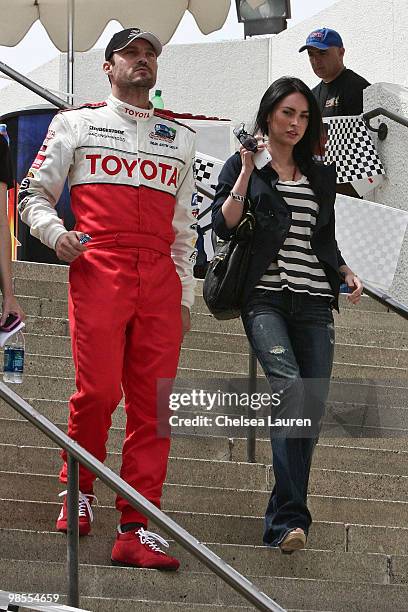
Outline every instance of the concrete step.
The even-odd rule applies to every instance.
[[[246,612],[255,609],[238,605],[233,606],[214,604],[198,604],[179,602],[152,601],[129,599],[116,599],[89,597],[81,597],[81,604],[85,609],[94,610],[100,612],[129,612],[133,610],[139,612],[236,612]]]
[[[20,261],[12,261],[12,269],[13,277],[25,278],[34,281],[38,280],[45,281],[68,282],[69,265],[48,264]]]
[[[190,603],[156,601],[152,600],[128,599],[92,597],[82,596],[80,599],[81,609],[100,612],[225,612],[247,612],[252,611],[256,608],[237,605],[232,606],[220,604],[198,604]],[[60,595],[59,604],[67,604],[67,597],[64,595]],[[300,612],[294,610],[287,612]]]
[[[263,517],[243,516],[236,514],[201,513],[195,512],[169,510],[165,513],[191,533],[200,541],[233,544],[261,545],[263,532]],[[55,502],[21,500],[13,499],[0,499],[0,508],[2,519],[2,528],[7,529],[19,528],[26,529],[28,519],[30,529],[37,531],[47,531],[55,528],[55,522],[60,510],[61,502],[57,497]],[[346,524],[338,522],[315,521],[310,529],[307,545],[307,549],[345,551],[346,541]],[[119,515],[114,507],[115,496],[112,491],[110,506],[104,506],[100,505],[95,508],[95,519],[92,525],[92,534],[96,536],[115,533]],[[164,532],[151,523],[150,528],[154,531],[165,536]],[[394,552],[388,548],[384,530],[384,545],[388,555]],[[359,552],[358,546],[357,532],[355,549],[351,552]],[[401,536],[408,538],[408,528]],[[375,528],[386,530],[386,526]]]
[[[210,460],[188,459],[173,457],[169,460],[167,481],[171,483],[180,484],[201,485],[204,481],[209,486],[261,490],[268,490],[269,469],[266,465],[258,464],[227,462],[218,462]],[[58,449],[49,447],[19,446],[7,444],[0,444],[0,463],[3,471],[34,471],[38,473],[56,473],[61,466],[61,462]],[[121,452],[109,453],[106,464],[118,473],[120,468],[121,460]],[[43,442],[47,442],[45,437]]]
[[[53,299],[55,298],[32,296],[26,296],[18,295],[18,300],[26,315],[41,317],[62,318],[67,319],[68,313],[68,306],[67,299],[63,300]]]
[[[179,363],[179,371],[190,370],[202,373],[206,372],[211,377],[218,377],[221,372],[230,376],[245,376],[248,370],[248,355],[242,354],[235,354],[233,360],[229,352],[210,351],[182,348]],[[335,362],[333,368],[333,378],[372,379],[381,381],[385,384],[392,384],[399,380],[408,382],[407,371],[406,367],[395,367],[387,365],[367,365],[360,363],[343,363]],[[71,357],[56,357],[52,355],[34,355],[26,352],[25,361],[25,373],[33,375],[52,375],[60,377],[70,377],[74,375],[73,363]],[[383,349],[392,351],[394,349]]]
[[[407,399],[408,389],[403,380],[396,381],[393,386],[388,386],[379,380],[372,379],[368,381],[360,380],[353,381],[341,379],[332,379],[330,386],[329,401],[338,403],[347,402],[344,410],[348,413],[360,408],[361,404],[376,407],[402,407],[407,405]],[[53,377],[48,375],[42,376],[25,374],[23,383],[11,387],[23,397],[28,398],[56,400],[67,400],[75,390],[74,378]],[[177,388],[192,389],[214,389],[214,382],[220,390],[229,390],[230,382],[242,384],[247,377],[233,377],[226,373],[219,373],[209,376],[205,370],[200,372],[180,368],[176,382]],[[258,378],[259,384],[266,379],[259,373]],[[344,433],[342,437],[350,437]],[[337,410],[341,410],[340,405]]]
[[[68,315],[68,284],[64,283],[54,283],[43,281],[36,281],[34,284],[31,280],[19,279],[15,279],[15,292],[26,314],[41,316],[60,317],[66,318]],[[384,306],[368,298],[356,306],[355,310],[374,313],[379,312],[383,314],[389,312]],[[192,313],[198,313],[209,314],[206,306],[203,300],[202,296],[196,296],[194,304],[192,308]],[[347,301],[341,304],[341,312],[346,311],[352,307]],[[228,321],[223,323],[228,325]]]
[[[37,316],[27,316],[25,323],[25,334],[27,338],[32,335],[40,338],[44,336],[67,338],[69,335],[68,319],[64,318],[43,317]],[[35,341],[34,336],[31,340]]]
[[[167,483],[201,486],[202,482],[211,487],[221,487],[265,491],[271,491],[274,483],[272,466],[252,463],[195,459],[172,457],[169,461]],[[379,474],[373,471],[365,472],[317,468],[311,467],[309,494],[342,497],[350,497],[351,492],[358,491],[358,498],[408,502],[408,476],[389,474]],[[48,474],[57,472],[61,464],[58,449],[46,447],[20,446],[2,443],[0,447],[0,463],[3,471],[18,471]],[[121,452],[108,453],[106,465],[118,473],[121,465]]]
[[[191,572],[179,572],[175,576],[149,570],[136,570],[132,568],[115,568],[103,566],[80,565],[81,591],[85,596],[131,598],[137,593],[137,599],[148,599],[154,593],[155,599],[166,602],[211,603],[239,605],[243,603],[242,597],[213,576],[206,574]],[[381,601],[381,612],[404,610],[408,595],[408,586],[401,585],[368,584],[364,583],[354,584],[346,581],[294,579],[277,577],[255,577],[253,580],[258,587],[286,608],[310,609],[311,601],[315,609],[330,609],[335,611],[352,610],[359,612],[373,612]],[[4,589],[12,591],[16,590],[19,578],[23,572],[32,592],[64,592],[66,588],[66,580],[64,574],[64,564],[58,563],[27,562],[16,560],[1,560],[0,567]]]
[[[403,437],[408,436],[408,426],[407,422],[408,412],[407,408],[387,405],[387,399],[386,395],[376,403],[345,403],[334,401],[328,401],[326,408],[326,415],[323,420],[324,428],[321,437],[353,438],[364,437],[364,432],[369,437]],[[34,399],[29,395],[45,394],[48,389],[50,394],[68,398],[71,390],[69,385],[74,384],[71,379],[58,379],[27,376],[23,385],[14,386],[15,390],[25,396],[30,404],[53,422],[66,423],[68,412],[68,401],[59,399],[49,400],[40,400]],[[173,434],[182,433],[209,436],[225,436],[235,438],[247,437],[247,427],[230,428],[188,427],[173,427]],[[220,407],[214,405],[210,415],[221,414],[237,416],[247,414],[244,409],[232,406]],[[113,427],[124,427],[126,419],[123,399],[112,416]],[[0,398],[0,417],[15,419],[18,413],[7,405],[5,401]],[[188,416],[203,415],[204,409],[198,408],[177,412],[182,416]],[[258,427],[257,434],[258,438],[269,438],[269,431],[266,427],[262,429]],[[332,383],[333,396],[336,391],[336,385]],[[407,399],[401,397],[401,403]],[[174,390],[179,388],[176,383]],[[376,400],[372,396],[371,401]]]
[[[20,296],[34,296],[42,298],[47,298],[55,300],[68,300],[68,282],[53,280],[44,280],[28,278],[14,277],[14,294]]]
[[[325,579],[329,575],[334,580],[345,580],[352,583],[367,582],[382,584],[389,583],[387,556],[382,554],[366,554],[316,550],[305,550],[289,558],[276,549],[262,546],[217,544],[209,543],[208,547],[236,570],[245,575],[267,576],[271,575],[285,577],[313,579]],[[0,538],[2,542],[2,558],[35,560],[40,558],[46,562],[59,562],[66,552],[66,536],[57,532],[41,532],[13,529],[0,529]],[[114,537],[114,533],[95,537],[80,538],[80,562],[95,565],[106,565],[109,561]],[[180,546],[172,542],[171,552],[180,560],[182,571],[202,572],[209,573],[208,568]]]
[[[153,601],[130,599],[115,599],[91,597],[81,597],[81,605],[86,609],[101,612],[128,612],[132,611],[143,612],[236,612],[241,612],[254,611],[253,607],[250,608],[238,605],[233,606],[214,604],[199,604],[176,602]]]
[[[15,261],[12,263],[13,277],[21,279],[26,279],[34,281],[38,280],[43,281],[64,283],[68,282],[68,276],[69,266],[65,265],[46,264],[31,262]],[[366,295],[362,295],[361,302],[364,304],[371,304],[373,309],[378,308],[380,311],[386,307]],[[202,287],[203,283],[201,280],[197,280],[195,291],[196,296],[202,296]],[[348,301],[345,295],[340,295],[340,304],[344,307],[350,306]],[[365,310],[369,309],[367,305],[363,305]]]
[[[408,349],[408,332],[397,332],[359,328],[350,329],[336,325],[336,343],[341,344],[403,349]],[[208,331],[204,332],[199,329],[193,329],[186,336],[182,345],[188,348],[201,348],[205,349],[212,348],[219,350],[229,350],[233,352],[248,352],[248,342],[244,333],[227,333],[223,331]],[[69,329],[67,319],[57,319],[32,316],[28,316],[26,323],[26,333],[62,336],[69,336]],[[34,352],[45,353],[39,350]]]
[[[397,331],[408,333],[408,321],[393,312],[356,309],[347,308],[342,309],[340,314],[334,312],[336,326],[351,328]],[[49,283],[49,296],[32,296],[33,288],[28,295],[19,294],[19,300],[26,314],[33,316],[67,318],[67,298],[65,294],[63,299],[57,299],[66,290],[66,286],[61,289],[61,285],[57,285],[57,292],[54,294],[53,287],[54,283]],[[216,331],[226,333],[243,333],[242,321],[238,319],[226,321],[218,321],[211,316],[202,304],[198,302],[192,307],[192,328],[204,331]]]
[[[375,405],[352,403],[343,403],[329,401],[327,405],[327,413],[323,421],[322,439],[331,438],[348,438],[353,439],[365,437],[374,438],[408,438],[407,409],[379,404]],[[40,393],[44,394],[48,387],[52,389],[51,393],[68,398],[70,389],[66,384],[74,382],[69,379],[44,379],[40,377],[27,377],[23,385],[13,387],[21,393],[22,387],[27,391],[27,395]],[[206,427],[180,426],[172,428],[174,434],[198,435],[208,437],[246,438],[248,429],[244,426],[238,427]],[[42,414],[54,422],[65,423],[68,415],[68,402],[64,400],[39,400],[27,397],[27,401]],[[120,428],[125,426],[126,419],[122,401],[112,416],[113,426]],[[16,419],[18,413],[7,405],[4,400],[0,399],[0,418]],[[214,407],[210,415],[223,414],[237,416],[246,412],[235,407],[228,409]],[[179,416],[192,417],[198,415],[203,415],[203,410],[198,408],[194,411],[178,411]],[[269,431],[267,427],[262,428],[257,427],[257,438],[269,439]],[[401,449],[401,442],[396,440],[397,446],[390,446],[391,442],[386,445],[382,442],[380,448]]]
[[[365,328],[379,330],[401,331],[405,333],[408,331],[408,321],[404,319],[395,313],[366,311],[360,310],[352,310],[348,308],[343,308],[339,314],[334,312],[335,325],[342,327],[363,329]],[[192,311],[192,328],[204,331],[212,331],[236,333],[242,333],[243,329],[241,320],[237,319],[226,321],[218,321],[209,314],[205,312]]]
[[[379,330],[359,329],[352,330],[338,326],[336,330],[336,349],[346,351],[346,357],[341,357],[346,361],[350,361],[349,355],[353,355],[352,350],[365,353],[369,355],[377,355],[377,360],[372,363],[386,362],[385,358],[391,354],[390,352],[381,353],[382,349],[394,350],[406,355],[408,344],[408,333],[398,332],[391,332]],[[185,348],[199,348],[207,350],[225,350],[234,353],[248,353],[249,344],[245,334],[235,334],[223,332],[203,331],[192,329],[185,337],[183,344]]]
[[[69,336],[65,335],[54,335],[25,333],[25,347],[27,352],[31,354],[60,356],[71,358],[71,341]]]
[[[380,526],[365,524],[347,524],[329,521],[314,521],[311,527],[306,549],[344,551],[351,552],[405,555],[408,548],[408,529],[400,526]],[[259,517],[254,517],[230,515],[169,511],[166,513],[201,541],[234,544],[258,545],[262,543],[263,519]],[[54,528],[55,522],[60,506],[59,502],[44,502],[9,499],[0,501],[2,529],[27,528],[37,531],[47,531]],[[113,506],[109,507],[100,506],[95,509],[96,517],[92,527],[92,534],[98,536],[115,532],[118,516]],[[150,527],[160,534],[160,528]],[[115,496],[112,491],[112,505]]]
[[[390,555],[405,555],[408,548],[408,529],[400,526],[379,526],[364,524],[347,524],[338,522],[314,521],[310,530],[306,549],[372,553],[378,553]],[[201,541],[242,545],[262,545],[263,518],[245,516],[169,511],[166,513]],[[9,499],[0,501],[2,529],[27,528],[37,531],[48,531],[54,528],[60,507],[60,502],[44,502]],[[96,518],[92,526],[92,535],[98,536],[115,533],[118,515],[112,505],[110,507],[98,506],[95,510]],[[165,536],[156,526],[151,525],[152,529]],[[112,491],[112,504],[115,496]],[[28,526],[26,517],[30,517]]]
[[[408,349],[345,344],[337,342],[335,349],[335,362],[362,363],[369,365],[387,364],[389,366],[408,368]],[[198,332],[193,331],[188,334],[183,344],[183,350],[194,350],[207,351],[211,353],[220,351],[224,355],[238,354],[239,359],[243,354],[246,364],[248,359],[248,344],[246,336]],[[71,345],[69,337],[65,336],[34,334],[26,333],[25,338],[27,352],[33,354],[71,357]],[[222,365],[226,364],[221,360]]]
[[[323,437],[314,452],[313,464],[315,468],[337,469],[347,471],[370,472],[374,466],[377,473],[400,475],[408,476],[408,451],[365,448],[358,439],[348,441],[354,443],[354,447],[343,445],[341,439],[334,444],[326,444]],[[179,434],[173,430],[171,450],[171,457],[222,461],[245,462],[247,455],[247,445],[246,438],[229,438],[225,436],[218,436],[186,434]],[[0,442],[15,445],[25,444],[29,442],[30,446],[54,446],[44,434],[16,414],[12,408],[7,406],[4,411],[5,415],[0,414]],[[125,434],[124,429],[125,415],[120,427],[113,426],[110,430],[107,447],[109,451],[119,452],[122,446]],[[272,462],[270,441],[258,438],[256,445],[256,455],[258,463],[268,465]],[[66,422],[61,411],[59,420],[54,421],[62,430],[66,432]]]
[[[379,330],[403,333],[405,342],[408,329],[408,321],[394,313],[358,310],[353,311],[345,307],[340,314],[335,313],[335,326],[341,328],[356,329],[360,335],[366,330],[370,333],[374,330]],[[57,318],[67,318],[67,301],[54,298],[23,296],[19,296],[19,300],[27,315]],[[192,328],[196,330],[225,333],[243,333],[242,323],[240,319],[236,319],[228,321],[217,321],[207,312],[198,311],[193,306],[192,315]],[[365,334],[361,342],[365,344],[369,344]]]
[[[232,509],[238,509],[242,515],[256,517],[260,516],[266,507],[269,499],[269,491],[263,491],[171,484],[164,484],[163,509],[167,511],[175,511],[181,507],[185,512],[212,513],[216,508],[217,514],[229,514]],[[408,503],[357,498],[351,498],[351,492],[349,497],[338,497],[326,495],[309,495],[308,501],[311,512],[315,520],[326,522],[337,522],[383,526],[406,527],[408,520]],[[22,500],[33,501],[55,501],[63,486],[58,480],[57,475],[10,472],[0,472],[0,498],[9,499],[17,497]],[[114,494],[100,482],[95,483],[95,493],[101,505],[113,504]]]
[[[343,404],[336,402],[328,402],[325,415],[322,421],[321,437],[342,437],[346,436],[356,438],[367,436],[375,437],[408,436],[408,408],[390,407],[385,411],[383,406],[360,404]],[[210,412],[200,407],[188,407],[184,410],[179,409],[172,414],[172,426],[174,432],[189,434],[217,436],[224,436],[235,438],[246,437],[248,428],[248,415],[246,410],[239,406],[221,407],[214,407]],[[260,411],[253,411],[250,416],[255,419],[257,438],[269,440],[271,434],[268,419],[268,407]]]
[[[47,264],[28,262],[16,261],[12,263],[13,278],[20,281],[23,280],[62,283],[68,283],[68,276],[69,266],[65,265]],[[383,305],[364,294],[361,299],[361,303],[372,304],[373,309],[381,310],[387,308]],[[202,296],[202,291],[203,281],[197,278],[195,292],[196,297]],[[342,307],[351,306],[345,295],[341,294],[339,301]],[[368,309],[366,305],[363,309]]]
[[[379,395],[378,405],[329,402],[327,408],[327,415],[324,419],[321,438],[408,438],[407,419],[407,408],[394,407],[385,405],[392,400],[404,403],[407,389],[374,387],[373,391]],[[26,376],[23,385],[10,385],[52,421],[64,422],[67,417],[67,402],[59,399],[63,397],[67,398],[73,390],[73,379]],[[179,427],[173,427],[173,433],[196,434],[210,436],[226,436],[234,438],[247,437],[247,428],[244,423],[237,427],[227,424],[219,425],[215,417],[223,412],[222,408],[213,411],[214,421],[211,426],[199,426],[179,423]],[[113,415],[114,426],[124,426],[123,401]],[[15,418],[17,413],[0,400],[0,415],[10,418]],[[257,438],[269,439],[269,427],[257,427]],[[401,442],[396,440],[392,442],[382,442],[381,448],[401,449]],[[179,417],[193,417],[195,413],[202,417],[202,410],[197,408],[196,413],[178,412]],[[339,385],[332,383],[333,396],[340,390],[349,397]],[[357,385],[349,385],[352,391],[360,390],[363,399],[364,388]],[[46,397],[57,397],[53,400],[36,400],[29,396]],[[230,416],[237,416],[237,409],[231,407],[228,412]],[[371,401],[377,399],[371,395]],[[193,388],[198,388],[193,382]],[[246,410],[239,413],[244,415]],[[401,399],[397,398],[400,393]]]

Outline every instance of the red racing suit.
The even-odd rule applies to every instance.
[[[190,128],[154,111],[134,107],[110,96],[106,102],[60,113],[52,121],[47,136],[20,189],[19,208],[22,220],[31,227],[31,233],[53,249],[60,234],[67,232],[54,209],[68,176],[72,208],[76,221],[75,229],[91,235],[87,250],[69,266],[69,315],[77,392],[71,397],[68,434],[101,461],[106,459],[106,445],[112,414],[125,392],[126,434],[122,454],[121,476],[132,486],[159,507],[167,466],[170,442],[169,433],[158,435],[157,389],[161,379],[173,379],[176,375],[181,339],[181,304],[190,307],[193,302],[194,289],[193,268],[196,236],[191,208],[193,189],[192,161],[195,151],[194,132]],[[118,496],[117,507],[122,513],[121,522],[146,522],[145,518]],[[92,492],[94,476],[80,465],[80,490],[85,493]],[[60,474],[61,481],[66,482],[66,457],[63,452],[64,464]]]

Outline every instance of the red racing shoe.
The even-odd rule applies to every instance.
[[[160,536],[141,527],[136,531],[122,532],[119,525],[115,544],[113,547],[111,559],[112,565],[119,566],[147,568],[172,571],[176,571],[179,567],[180,563],[177,559],[166,554],[159,546],[169,547],[169,543]]]
[[[88,535],[91,529],[91,524],[93,520],[93,512],[91,506],[93,500],[97,500],[96,496],[89,494],[85,494],[79,491],[79,504],[78,508],[79,524],[79,535],[82,536]],[[67,491],[64,491],[58,495],[60,497],[65,496],[61,510],[56,523],[56,527],[57,531],[67,533]]]

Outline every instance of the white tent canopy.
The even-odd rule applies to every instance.
[[[230,6],[230,0],[73,0],[74,11],[73,28],[73,50],[83,52],[92,48],[110,20],[117,20],[125,27],[138,27],[155,33],[164,44],[170,40],[187,9],[194,17],[202,33],[207,34],[221,28],[226,20]],[[69,23],[70,0],[12,0],[0,0],[0,11],[2,22],[0,33],[0,45],[13,46],[19,43],[35,21],[40,20],[54,45],[62,52],[68,51],[68,40],[67,23]]]

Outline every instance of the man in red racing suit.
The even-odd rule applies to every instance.
[[[69,280],[69,315],[77,392],[71,397],[68,429],[69,435],[101,461],[106,458],[106,445],[112,414],[124,393],[127,420],[121,471],[122,478],[159,508],[167,466],[170,442],[169,435],[158,435],[157,388],[159,379],[173,379],[176,373],[182,336],[190,326],[189,309],[193,303],[194,283],[192,272],[196,237],[191,207],[193,188],[192,161],[194,154],[194,134],[191,129],[154,111],[149,101],[149,90],[155,85],[160,42],[154,35],[135,28],[116,33],[106,49],[103,68],[111,83],[112,94],[106,102],[59,113],[51,123],[46,139],[21,186],[18,203],[21,217],[31,228],[31,233],[56,251],[59,258],[70,263]],[[146,530],[148,520],[119,496],[115,505],[122,514],[112,555],[113,564],[176,570],[180,563],[159,548],[167,542]],[[89,533],[92,518],[93,474],[80,465],[80,489],[79,522],[81,536]],[[68,175],[75,231],[67,231],[54,210]],[[57,524],[57,530],[67,531],[66,497]],[[67,478],[66,457],[63,453],[64,464],[59,477],[63,483]],[[86,246],[79,241],[85,233],[92,237]]]

